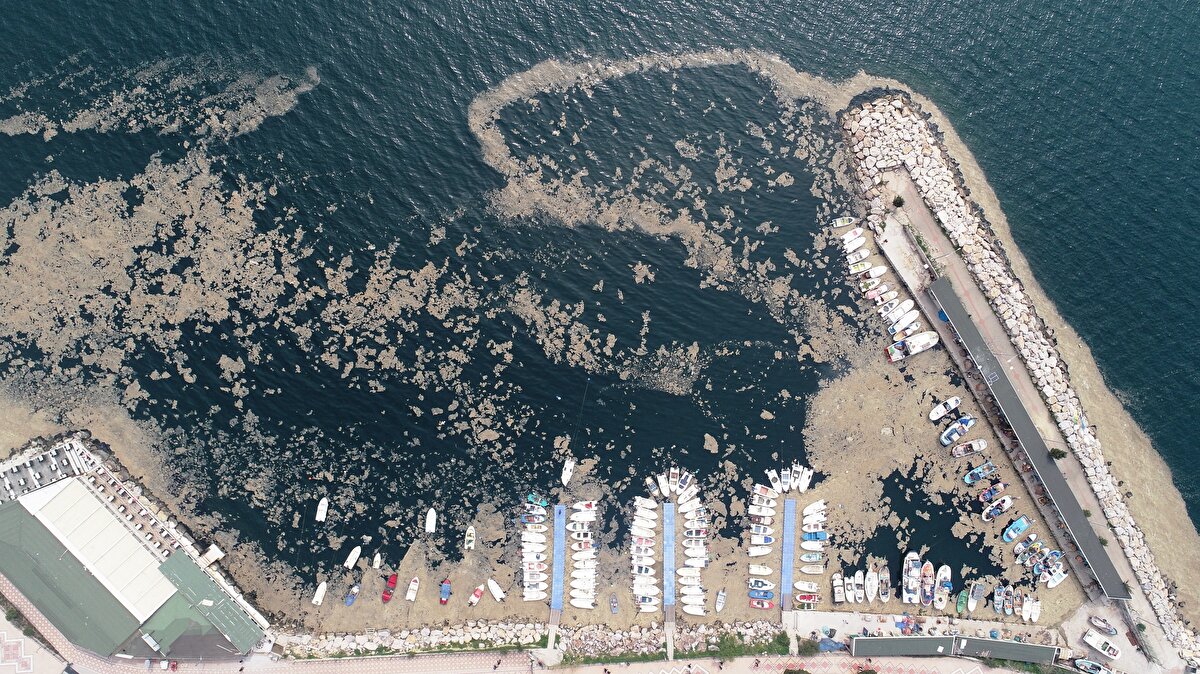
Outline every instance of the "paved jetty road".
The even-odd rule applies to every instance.
[[[676,604],[675,591],[675,505],[671,503],[663,503],[663,524],[664,528],[663,543],[663,603],[664,613],[673,616],[673,612],[667,607],[672,607]]]
[[[782,544],[781,585],[779,593],[781,610],[786,611],[791,610],[791,600],[793,584],[793,574],[796,522],[795,509],[796,503],[795,499],[788,498],[784,504],[784,518]]]
[[[1049,450],[1009,377],[1009,372],[998,361],[958,296],[949,278],[943,277],[932,283],[929,290],[966,348],[1017,437],[1055,506],[1104,592],[1109,598],[1130,600],[1131,594],[1125,588],[1120,573],[1084,513],[1079,501],[1051,456]]]
[[[554,524],[553,559],[553,573],[551,593],[551,610],[561,612],[563,608],[566,546],[566,505],[555,505],[554,512],[555,519]]]

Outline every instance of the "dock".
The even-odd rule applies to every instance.
[[[788,497],[784,504],[784,517],[782,547],[782,556],[779,595],[780,608],[784,612],[791,610],[792,590],[794,582],[794,562],[796,519],[796,500]]]
[[[566,533],[567,507],[562,504],[556,504],[554,508],[554,531],[552,567],[552,580],[550,600],[550,617],[548,623],[548,648],[553,649],[562,612],[565,579]]]
[[[675,504],[668,502],[663,504],[663,521],[664,525],[663,546],[663,596],[664,630],[668,660],[672,660],[674,655],[675,609]]]

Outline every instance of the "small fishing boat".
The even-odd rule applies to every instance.
[[[774,509],[767,507],[750,505],[747,510],[750,515],[766,517],[773,517],[776,513]]]
[[[993,605],[994,611],[998,614],[1002,614],[1003,612],[1005,589],[1004,585],[997,585],[993,593]]]
[[[751,536],[751,545],[760,546],[767,546],[772,545],[775,541],[774,537],[754,535],[755,536]]]
[[[857,601],[857,599],[854,580],[852,575],[847,575],[843,577],[843,583],[845,595],[847,602],[853,603]]]
[[[757,495],[774,499],[779,497],[779,493],[771,488],[761,484],[755,484],[751,491],[751,495],[753,496]]]
[[[984,599],[986,592],[986,587],[981,583],[975,580],[971,586],[967,601],[967,608],[968,612],[973,612],[979,604],[980,600]]]
[[[532,554],[540,554],[545,553],[547,547],[545,543],[523,542],[521,545],[523,557]]]
[[[860,279],[865,280],[873,280],[881,277],[888,272],[887,266],[878,265],[860,275]]]
[[[1030,528],[1033,522],[1028,516],[1023,515],[1006,528],[1002,537],[1005,543],[1012,543],[1016,538]]]
[[[1116,636],[1119,631],[1106,620],[1099,616],[1092,615],[1088,617],[1091,625],[1104,634],[1111,636]]]
[[[921,567],[920,580],[920,603],[925,606],[930,606],[933,602],[934,598],[935,580],[934,568],[931,562],[925,561]]]
[[[873,296],[867,299],[873,299],[879,307],[883,306],[895,300],[898,296],[898,292],[893,290],[894,291],[886,291]],[[874,293],[877,291],[872,291],[870,292]],[[880,286],[886,288],[886,286]]]
[[[525,543],[544,544],[546,543],[547,539],[546,535],[541,533],[527,532],[521,532],[521,541]]]
[[[814,515],[818,513],[824,512],[826,508],[826,504],[824,500],[820,500],[810,504],[803,509],[802,514],[806,516]]]
[[[541,524],[546,521],[546,516],[539,514],[524,514],[520,516],[519,521],[522,525],[532,525]]]
[[[769,526],[773,524],[775,520],[770,516],[766,516],[752,515],[749,518],[750,523],[759,524],[766,526]]]
[[[1032,607],[1030,617],[1030,621],[1036,624],[1040,618],[1041,608],[1041,601],[1035,597],[1032,600]]]
[[[618,613],[619,609],[618,601],[616,593],[610,593],[609,603],[610,611],[614,616]]]
[[[507,595],[502,590],[497,582],[490,577],[487,581],[487,586],[495,601],[502,602]]]
[[[648,596],[652,597],[661,594],[661,590],[654,583],[653,579],[648,579],[644,577],[635,577],[634,583],[631,585],[631,589],[636,596]]]
[[[405,598],[408,602],[414,602],[418,592],[420,582],[419,578],[414,576],[409,583]]]
[[[964,436],[975,425],[976,421],[972,416],[965,414],[960,417],[949,427],[941,434],[940,441],[943,446],[949,446]]]
[[[523,601],[542,601],[547,598],[547,594],[545,591],[535,590],[525,590],[523,593]]]
[[[765,472],[772,489],[778,493],[782,493],[782,485],[777,472],[773,469],[769,469]]]
[[[326,521],[329,505],[329,499],[326,497],[322,497],[319,502],[316,510],[315,519],[316,522],[322,522]]]
[[[1085,674],[1113,674],[1113,670],[1102,664],[1091,660],[1080,658],[1073,661],[1074,667]]]
[[[892,336],[897,336],[897,334],[919,319],[920,313],[918,309],[912,309],[903,315],[888,327],[888,334]]]
[[[822,575],[825,570],[824,564],[808,564],[800,567],[800,572],[809,575]]]
[[[317,587],[311,602],[315,606],[321,606],[327,590],[327,582],[321,582]]]
[[[804,532],[802,535],[802,541],[824,541],[828,540],[828,533],[824,531],[817,531],[813,532]]]
[[[685,550],[702,549],[707,546],[706,540],[701,538],[693,538],[689,539],[684,539],[682,542]]]
[[[969,599],[968,598],[968,591],[965,588],[958,593],[955,612],[961,614],[966,610]]]
[[[570,521],[565,524],[565,529],[570,532],[582,532],[589,531],[591,527],[589,522]]]
[[[372,563],[372,568],[377,570],[380,569],[382,562],[382,554],[377,551],[374,555]]]
[[[752,557],[758,557],[765,556],[771,553],[771,548],[767,546],[752,546],[747,549],[748,556]]]
[[[861,262],[867,259],[871,254],[871,250],[868,248],[861,248],[861,249],[848,253],[846,257],[846,262],[849,264],[853,264]]]
[[[594,597],[582,597],[584,596],[577,597],[572,594],[572,596],[569,600],[570,605],[573,607],[584,610],[590,610],[595,608]]]
[[[724,608],[726,604],[727,596],[726,590],[723,588],[718,591],[715,602],[715,612],[720,613]]]
[[[889,301],[886,301],[877,308],[881,316],[885,316],[900,305],[900,299],[893,299]]]
[[[803,525],[814,524],[824,524],[827,520],[827,516],[823,511],[815,514],[804,516],[802,523]]]
[[[843,582],[843,578],[841,572],[835,572],[831,578],[833,601],[834,604],[839,604],[844,603],[846,599]]]
[[[360,585],[356,583],[349,590],[344,600],[345,606],[352,606],[354,603],[361,589]]]
[[[545,581],[549,580],[548,574],[537,572],[525,571],[523,574],[523,581],[527,589],[538,584],[545,584]]]
[[[686,492],[690,487],[698,490],[698,486],[693,485],[693,477],[691,473],[685,469],[682,469],[681,472],[678,487],[679,492],[682,493]],[[680,501],[687,500],[681,497]]]
[[[960,443],[952,448],[952,456],[955,458],[962,458],[980,453],[987,448],[987,442],[983,439],[977,439],[963,443]]]
[[[807,563],[816,563],[823,562],[825,555],[819,552],[804,552],[799,557],[800,561]]]
[[[472,526],[468,526],[464,535],[463,544],[463,549],[466,551],[474,550],[476,539],[476,529]]]
[[[521,568],[525,571],[542,572],[548,570],[548,565],[543,562],[529,562],[523,564]]]
[[[1044,547],[1043,541],[1036,541],[1029,546],[1026,550],[1017,556],[1016,561],[1019,565],[1027,566],[1031,566]]]
[[[563,486],[567,485],[573,475],[573,471],[575,466],[575,462],[573,458],[567,458],[564,462],[561,474],[561,482]]]
[[[675,570],[678,577],[688,577],[699,578],[701,575],[701,571],[698,569],[680,568]]]
[[[485,584],[481,584],[474,589],[471,595],[468,599],[468,606],[472,607],[478,604],[484,593],[485,589]]]
[[[681,607],[681,610],[686,614],[696,616],[703,616],[707,614],[702,605],[684,603]]]
[[[638,538],[650,540],[649,544],[653,545],[655,534],[654,530],[651,528],[636,526],[632,526],[630,530],[636,541]]]
[[[749,598],[754,599],[769,600],[774,598],[774,592],[765,590],[749,590],[748,593]]]
[[[1014,547],[1014,552],[1018,557],[1034,543],[1038,541],[1038,535],[1032,532],[1029,536],[1017,543]]]
[[[1106,636],[1093,629],[1088,629],[1083,636],[1084,643],[1104,657],[1115,660],[1120,658],[1122,653],[1121,649]]]
[[[439,586],[439,603],[443,605],[447,604],[451,593],[451,584],[448,579],[444,579]]]
[[[1015,590],[1010,586],[1005,587],[1004,600],[1004,611],[1005,615],[1013,615],[1014,609],[1014,600]]]
[[[522,511],[524,514],[546,516],[546,510],[544,506],[528,503],[522,505]]]
[[[856,251],[865,246],[866,242],[866,238],[861,236],[844,243],[844,251],[848,254]]]
[[[990,521],[1007,511],[1012,505],[1014,501],[1012,496],[1004,496],[986,509],[983,515],[984,521]]]
[[[935,406],[929,414],[929,420],[934,422],[938,421],[944,417],[950,412],[955,410],[961,405],[962,399],[958,396],[952,396]]]
[[[656,558],[652,556],[632,555],[631,558],[631,563],[640,566],[652,566],[657,563]]]
[[[893,362],[921,353],[928,350],[939,343],[940,337],[936,332],[928,331],[909,336],[895,343],[892,350],[888,352],[889,360]]]
[[[792,487],[792,472],[790,467],[785,467],[780,471],[781,493],[786,493],[790,491]]]
[[[775,604],[771,601],[759,599],[752,599],[748,601],[751,608],[767,610],[774,608]]]
[[[813,533],[823,531],[824,527],[823,523],[806,523],[802,525],[802,532]]]
[[[777,505],[777,500],[770,498],[757,495],[752,495],[750,499],[750,504],[752,505],[764,507],[773,509]]]
[[[773,528],[762,525],[756,524],[752,524],[749,528],[751,534],[764,535],[772,535],[774,532]]]
[[[923,328],[921,323],[918,321],[913,321],[912,323],[892,334],[892,338],[897,341],[905,340],[921,332]]]
[[[887,284],[880,284],[875,287],[865,292],[864,295],[867,299],[875,300],[879,302],[878,298],[882,296],[886,293],[892,292]]]
[[[670,493],[675,494],[679,492],[680,467],[673,466],[669,469],[668,476],[668,486]]]
[[[652,567],[641,565],[634,565],[631,571],[634,576],[656,576],[655,571]]]
[[[1052,589],[1061,583],[1067,577],[1068,573],[1064,565],[1060,563],[1046,572],[1048,575],[1046,582],[1048,588]]]
[[[996,467],[989,459],[979,466],[971,469],[963,477],[965,484],[972,485],[981,480],[989,477],[997,471]]]
[[[534,493],[527,494],[527,503],[537,507],[543,508],[543,513],[545,507],[549,505],[549,500]]]
[[[634,536],[632,540],[634,545],[646,547],[653,547],[656,541],[652,532],[649,537],[643,536]]]
[[[593,550],[595,546],[594,541],[579,541],[571,544],[570,549],[575,552],[581,552]]]
[[[684,560],[684,565],[688,567],[697,568],[705,568],[709,565],[710,559],[706,556],[690,556]]]
[[[842,244],[844,245],[864,235],[864,229],[860,227],[856,227],[840,235],[839,234]]]
[[[877,278],[871,278],[869,279],[864,279],[859,281],[859,289],[864,292],[869,291],[879,286],[882,282]]]
[[[1003,492],[1009,486],[1008,483],[1000,482],[995,482],[986,490],[979,495],[979,501],[986,504]]]
[[[657,484],[660,491],[664,498],[669,498],[671,492],[668,474],[663,473],[656,476]]]
[[[902,566],[901,585],[901,594],[902,602],[908,604],[917,604],[919,600],[920,580],[922,568],[922,563],[918,553],[910,550],[906,555]]]
[[[698,499],[694,499],[681,503],[678,507],[678,514],[685,515],[697,511],[701,509],[701,501]]]
[[[809,541],[801,541],[800,546],[803,550],[815,552],[823,552],[825,546],[823,542],[819,541]]]
[[[772,574],[772,569],[764,565],[754,564],[749,564],[748,571],[750,575],[768,576]]]
[[[879,584],[878,572],[872,567],[866,572],[864,580],[864,585],[865,597],[868,602],[873,603],[878,596]]]
[[[596,513],[593,511],[586,512],[574,511],[568,517],[568,521],[576,523],[588,523],[588,524],[596,522],[598,518]],[[637,514],[640,514],[654,511],[647,511],[638,509]]]
[[[350,552],[344,563],[344,567],[348,569],[353,568],[359,559],[362,551],[361,546],[355,546]]]
[[[392,573],[388,578],[384,589],[382,593],[382,603],[388,603],[392,598],[398,582],[398,574]]]
[[[856,602],[861,603],[865,602],[866,598],[865,585],[865,579],[863,571],[861,569],[856,571],[854,576],[855,598]]]
[[[748,581],[747,586],[749,590],[766,590],[773,589],[777,586],[774,582],[760,578],[753,578]]]
[[[951,571],[949,565],[943,565],[938,568],[936,576],[936,584],[934,594],[934,608],[938,610],[944,610],[948,602],[949,597],[952,590]]]
[[[634,496],[634,504],[636,508],[648,510],[658,510],[659,502],[653,499],[639,496]]]
[[[1032,596],[1028,594],[1024,594],[1022,598],[1020,615],[1024,622],[1029,622],[1031,617],[1033,602]]]
[[[653,530],[658,525],[656,520],[635,516],[631,522],[631,527],[635,528],[648,529]]]
[[[426,514],[424,527],[425,533],[433,533],[436,528],[437,514],[435,508],[429,508]]]
[[[881,564],[878,570],[879,586],[878,591],[881,603],[888,603],[892,597],[892,589],[889,570],[885,564]]]
[[[856,217],[844,216],[836,219],[832,222],[831,227],[836,228],[844,227],[854,225],[858,221]]]
[[[889,324],[893,323],[906,313],[913,309],[915,302],[911,299],[907,299],[886,311],[879,311],[885,322]]]
[[[794,588],[798,591],[806,593],[816,593],[820,592],[820,588],[819,584],[813,581],[796,581],[794,584]]]

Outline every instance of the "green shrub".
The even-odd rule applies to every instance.
[[[897,208],[903,207],[905,202],[902,196],[896,195],[892,201],[893,206]]]
[[[1067,453],[1063,450],[1059,448],[1051,448],[1049,451],[1050,457],[1056,460],[1060,460],[1066,457]]]

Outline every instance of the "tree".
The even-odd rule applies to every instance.
[[[893,207],[900,208],[904,206],[905,201],[902,196],[896,195],[892,201]]]
[[[1084,508],[1086,509],[1083,509],[1083,513],[1085,516],[1085,518],[1091,518],[1092,516],[1092,511],[1089,509]]]
[[[1107,546],[1109,542],[1107,538],[1103,537],[1099,537],[1099,543],[1103,546]]]
[[[1065,451],[1059,448],[1051,448],[1049,452],[1051,457],[1056,460],[1060,460],[1066,458],[1067,454]]]

